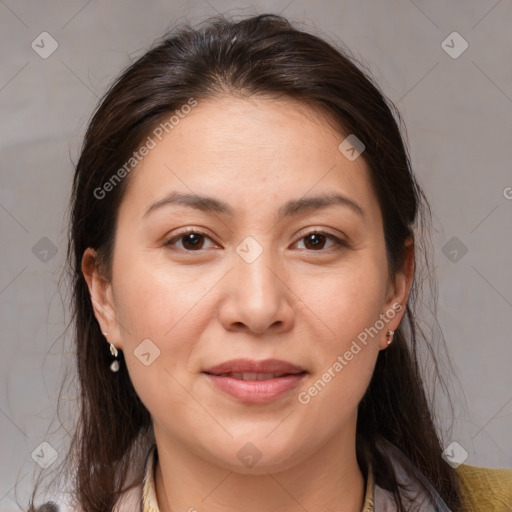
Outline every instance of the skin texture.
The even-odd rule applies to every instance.
[[[111,281],[104,280],[95,265],[95,252],[88,248],[83,257],[83,270],[102,331],[123,352],[134,387],[151,414],[159,456],[156,478],[157,497],[161,512],[195,509],[212,512],[243,509],[247,511],[361,511],[366,483],[356,461],[355,438],[357,407],[368,386],[379,351],[387,348],[386,331],[396,330],[404,313],[413,273],[413,249],[410,245],[404,271],[389,279],[381,213],[363,157],[350,162],[337,148],[345,136],[334,129],[321,112],[296,102],[261,97],[241,98],[222,96],[202,101],[151,151],[133,172],[119,212]],[[297,364],[308,372],[299,387],[267,404],[245,404],[214,388],[202,371],[209,367],[239,357],[261,360],[274,357]],[[356,337],[396,304],[405,306],[388,322],[308,404],[299,403],[298,394],[309,389],[351,346]],[[279,220],[278,208],[287,201],[333,191],[345,195],[364,209],[364,219],[348,207],[336,205]],[[149,206],[173,191],[211,196],[229,203],[234,212],[233,216],[175,205],[158,208],[143,218]],[[146,367],[133,352],[148,337],[160,349],[160,356]],[[235,250],[248,235],[258,241],[262,254],[249,264]],[[250,441],[262,455],[256,465],[248,467],[236,455]],[[174,238],[189,226],[207,234],[194,245],[185,238]],[[349,243],[341,247],[328,237],[315,246],[306,234],[325,232]]]

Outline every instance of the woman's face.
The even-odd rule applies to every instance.
[[[277,471],[306,460],[322,448],[338,442],[353,446],[357,407],[368,386],[379,350],[387,348],[386,333],[400,324],[411,280],[398,273],[395,281],[389,280],[381,214],[363,156],[351,161],[337,148],[344,139],[319,112],[289,100],[223,97],[201,101],[162,138],[133,172],[119,211],[111,282],[102,281],[97,272],[90,273],[91,250],[86,252],[84,266],[99,323],[111,342],[122,349],[134,388],[152,416],[156,439],[182,448],[197,457],[240,472]],[[253,366],[268,359],[281,360],[276,366]],[[248,360],[248,366],[228,365],[236,359]],[[322,202],[313,198],[336,196],[342,199]],[[213,369],[224,362],[228,368]],[[183,193],[187,200],[175,200]]]

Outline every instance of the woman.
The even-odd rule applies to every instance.
[[[68,457],[73,464],[70,490],[39,510],[132,511],[225,510],[447,511],[512,509],[512,470],[492,470],[455,463],[444,453],[418,366],[417,345],[421,338],[415,311],[419,288],[417,259],[425,253],[422,229],[430,209],[412,173],[407,152],[389,102],[352,59],[319,38],[295,28],[282,16],[262,15],[235,22],[219,17],[200,29],[186,27],[168,37],[129,67],[109,90],[88,127],[73,186],[69,259],[73,274],[78,373],[81,387],[80,418]]]

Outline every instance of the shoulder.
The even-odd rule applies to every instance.
[[[459,476],[464,494],[468,502],[468,512],[512,512],[512,469],[490,468],[462,464],[457,467],[456,471]]]

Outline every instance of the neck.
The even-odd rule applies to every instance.
[[[364,503],[365,482],[357,461],[355,451],[355,428],[350,437],[344,432],[316,450],[310,457],[283,471],[273,472],[271,468],[262,474],[254,475],[236,472],[198,457],[184,448],[183,444],[165,437],[160,437],[155,429],[158,457],[155,480],[155,489],[160,512],[175,512],[180,510],[194,512],[206,509],[210,512],[239,511],[242,507],[245,512],[296,512],[306,510],[310,512],[329,510],[340,512],[361,512]]]

